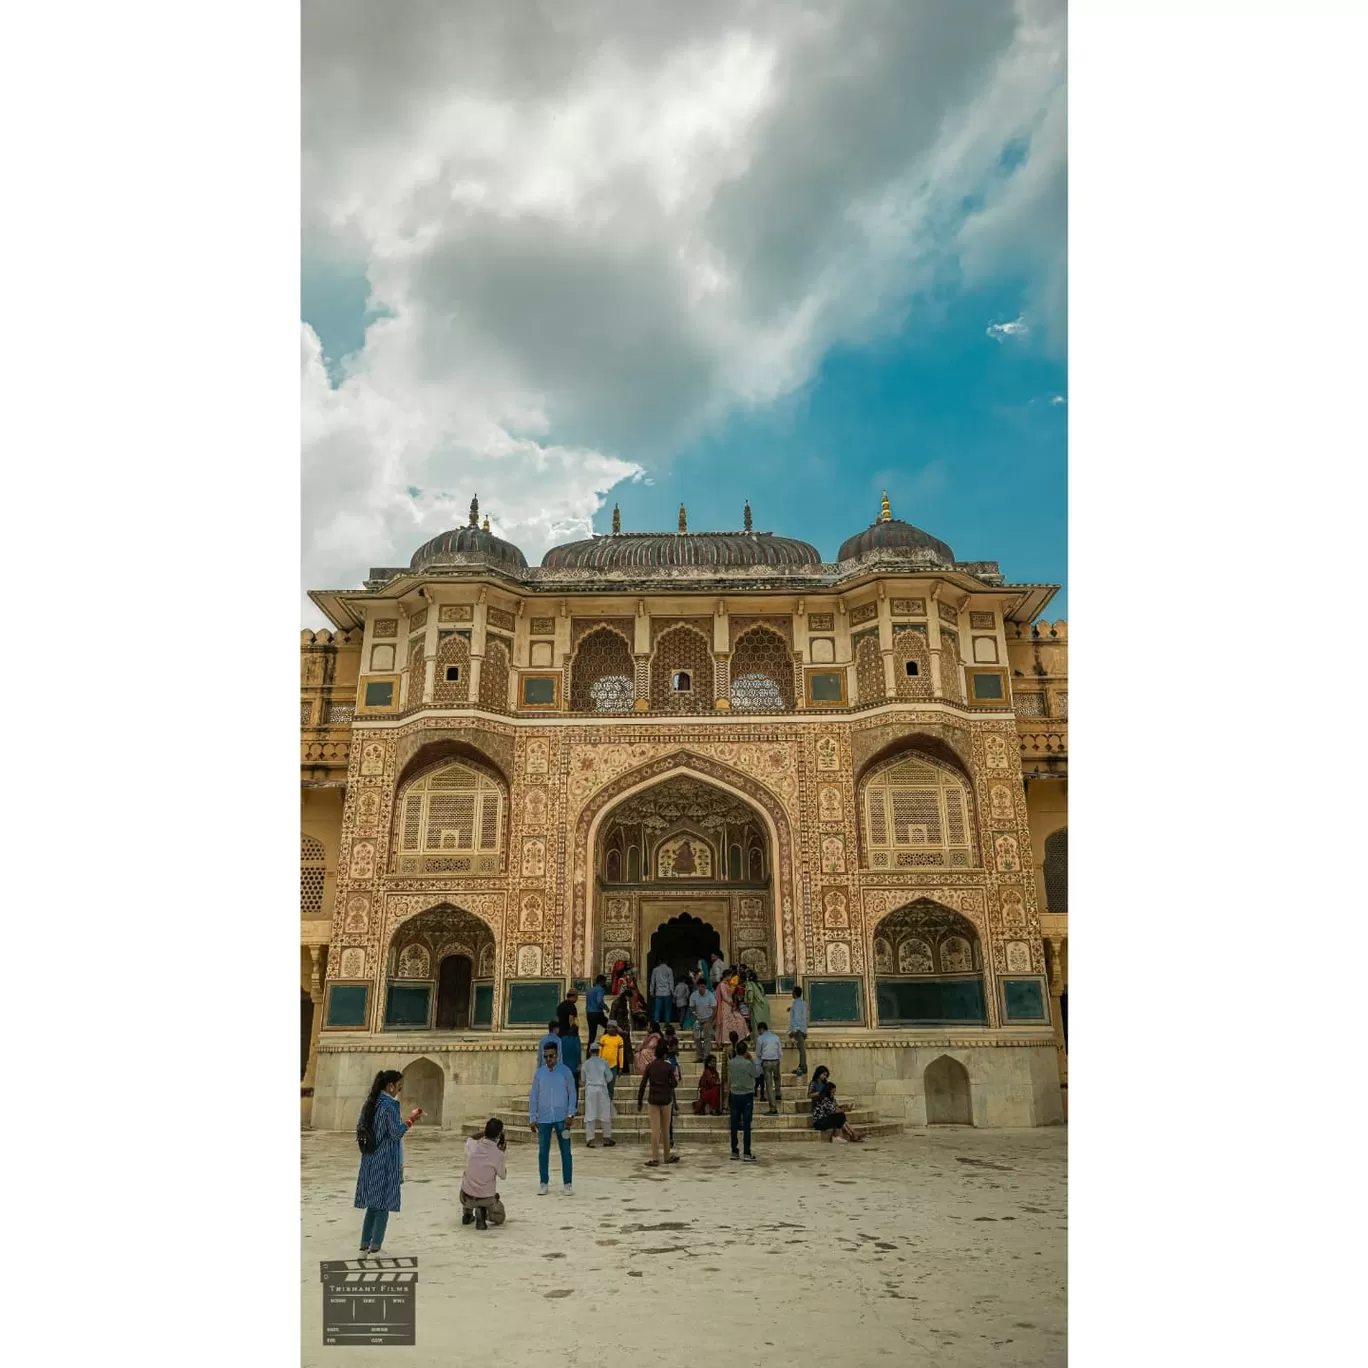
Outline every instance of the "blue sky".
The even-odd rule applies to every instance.
[[[673,530],[681,500],[694,530],[737,528],[748,497],[759,529],[806,539],[831,559],[843,539],[873,522],[885,487],[896,514],[949,542],[960,559],[998,560],[1009,581],[1066,583],[1066,440],[1064,11],[1058,0],[967,0],[963,6],[854,0],[841,12],[759,0],[741,30],[729,5],[642,5],[640,30],[607,25],[602,7],[583,0],[566,9],[578,21],[556,36],[522,25],[518,6],[471,30],[459,3],[438,27],[420,15],[382,24],[367,7],[306,5],[304,153],[304,575],[308,588],[357,584],[369,565],[402,563],[427,536],[462,522],[471,493],[534,563],[548,546],[607,528],[616,501],[626,530]],[[1046,611],[1066,617],[1062,591]]]
[[[614,501],[621,506],[624,530],[673,530],[681,500],[695,530],[739,528],[746,498],[751,499],[757,529],[808,540],[829,560],[843,539],[875,520],[881,489],[888,488],[895,514],[947,541],[961,559],[995,559],[1014,582],[1058,583],[1062,589],[1047,611],[1051,618],[1066,617],[1067,402],[1066,363],[1014,340],[989,337],[987,326],[1019,317],[1021,293],[1009,285],[994,291],[957,292],[933,321],[920,316],[880,345],[836,350],[825,358],[815,378],[789,397],[761,409],[734,415],[714,434],[684,446],[673,460],[639,480],[627,480],[613,488],[592,527],[607,533]],[[369,320],[365,276],[315,268],[304,275],[303,313],[319,335],[336,377],[342,374],[341,359],[361,349]]]

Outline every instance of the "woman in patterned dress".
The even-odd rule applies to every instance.
[[[748,1029],[746,1021],[739,1010],[734,998],[737,979],[728,973],[719,983],[717,993],[717,1004],[715,1022],[715,1039],[719,1041],[728,1040],[731,1032],[735,1030],[740,1038],[745,1038]]]
[[[357,1131],[359,1149],[364,1134],[373,1135],[374,1144],[370,1152],[362,1149],[354,1206],[365,1210],[360,1247],[362,1255],[380,1254],[390,1212],[399,1212],[403,1164],[402,1138],[422,1114],[421,1108],[414,1108],[406,1122],[401,1120],[397,1096],[402,1084],[402,1074],[395,1070],[384,1070],[377,1074],[358,1118]]]

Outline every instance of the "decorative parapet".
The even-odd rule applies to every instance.
[[[1068,755],[1068,728],[1066,722],[1051,722],[1043,725],[1036,719],[1023,720],[1019,718],[1018,725],[1020,752],[1023,760]]]
[[[301,752],[301,765],[306,768],[340,768],[345,770],[349,762],[350,738],[305,739],[302,743]]]

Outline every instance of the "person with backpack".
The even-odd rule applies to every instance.
[[[354,1206],[365,1211],[361,1236],[360,1253],[372,1256],[380,1254],[390,1212],[400,1211],[402,1167],[402,1138],[422,1114],[422,1108],[414,1107],[406,1123],[401,1120],[398,1095],[402,1085],[402,1074],[396,1070],[383,1070],[377,1074],[358,1118],[356,1137],[361,1156]]]

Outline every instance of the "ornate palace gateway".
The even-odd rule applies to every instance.
[[[752,530],[748,504],[742,532],[690,533],[641,534],[614,532],[551,549],[537,569],[478,518],[421,546],[407,568],[373,569],[363,589],[311,593],[337,630],[303,633],[301,939],[304,1112],[318,1127],[349,1128],[377,1068],[405,1068],[406,1096],[447,1127],[486,1111],[531,1074],[534,1042],[565,993],[622,960],[687,967],[716,948],[766,981],[781,1034],[795,981],[811,1003],[810,1053],[895,1119],[1031,1126],[1061,1119],[1066,976],[1065,793],[1067,682],[1065,625],[1037,621],[1056,586],[1006,583],[995,562],[959,562],[945,543],[892,516],[886,497],[880,517],[825,564],[810,544]]]

